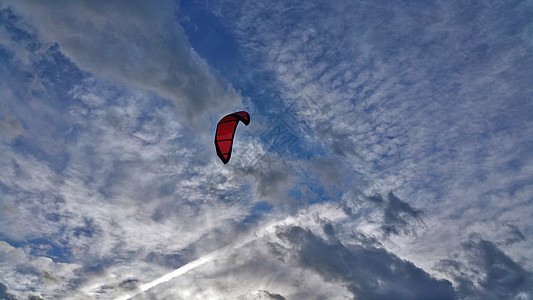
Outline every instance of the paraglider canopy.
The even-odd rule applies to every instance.
[[[215,146],[217,155],[222,161],[225,165],[229,162],[231,155],[233,142],[236,129],[239,121],[243,122],[246,126],[250,123],[250,118],[249,114],[245,111],[239,111],[225,116],[218,122],[216,131],[215,136]]]

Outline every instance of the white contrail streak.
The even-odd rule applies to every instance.
[[[127,300],[156,286],[186,273],[187,272],[212,260],[219,256],[224,248],[223,248],[209,254],[199,258],[182,266],[181,267],[154,280],[150,282],[140,285],[139,289],[131,294],[127,294],[114,299],[116,300]]]
[[[276,222],[262,228],[262,230],[244,238],[235,243],[229,245],[214,251],[208,254],[186,264],[173,271],[162,276],[150,282],[140,285],[139,289],[131,293],[115,298],[115,300],[127,300],[154,287],[184,274],[189,271],[194,269],[206,263],[214,260],[225,255],[234,249],[239,248],[255,240],[260,236],[266,233],[274,232],[276,226],[286,222],[293,218],[289,218],[280,222]]]

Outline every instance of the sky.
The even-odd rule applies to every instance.
[[[0,299],[533,299],[533,1],[377,0],[370,1],[132,0],[104,1],[0,0]],[[238,126],[230,162],[225,166],[217,157],[213,141],[217,122],[227,114],[242,110],[250,112],[251,124]]]

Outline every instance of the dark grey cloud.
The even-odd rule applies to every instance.
[[[508,245],[521,242],[526,241],[526,237],[524,235],[519,229],[517,226],[510,224],[505,224],[508,229],[508,233],[504,241],[501,242],[501,244]]]
[[[382,248],[383,246],[381,242],[380,242],[378,238],[372,235],[366,234],[365,233],[358,230],[353,231],[353,237],[355,241],[360,243],[364,245],[373,246],[373,247]]]
[[[321,179],[321,182],[327,185],[337,185],[337,188],[342,188],[343,178],[348,177],[345,169],[344,169],[340,160],[327,158],[312,158],[311,161],[311,166],[310,170],[314,170],[317,174],[318,173]]]
[[[451,277],[457,285],[457,290],[463,299],[530,299],[533,295],[533,273],[518,262],[513,260],[493,243],[478,237],[474,237],[462,244],[462,252],[455,254],[463,259],[458,260],[453,258],[441,260],[437,266],[439,270],[451,276]]]
[[[345,245],[338,240],[328,242],[302,227],[294,226],[284,230],[280,230],[277,234],[281,239],[290,242],[295,251],[286,255],[295,257],[301,267],[311,269],[328,281],[340,281],[345,283],[356,298],[367,299],[456,299],[457,297],[451,283],[445,280],[439,280],[432,277],[423,270],[418,268],[410,262],[401,259],[382,248],[377,248],[370,245]]]
[[[137,279],[127,279],[120,283],[119,286],[120,287],[123,289],[128,290],[134,290],[138,288],[139,283]]]
[[[382,214],[380,230],[386,238],[393,235],[415,235],[419,229],[425,228],[424,217],[423,211],[412,206],[407,202],[401,200],[391,191],[384,197],[380,194],[376,194],[369,196],[363,196],[366,206],[365,208],[357,207],[356,209],[357,204],[352,201],[347,201],[343,202],[343,208],[346,213],[354,218],[368,219],[366,215],[372,212],[380,211]]]
[[[265,290],[261,290],[260,289],[259,294],[256,299],[258,300],[260,299],[281,300],[286,300],[286,298],[279,294],[275,293]]]
[[[282,188],[288,186],[291,178],[291,170],[288,170],[289,167],[281,160],[277,160],[276,156],[271,156],[264,160],[265,164],[260,167],[255,174],[258,174],[257,190],[258,194],[262,197],[274,198],[278,198],[278,202],[282,195],[280,194],[284,189]]]
[[[385,235],[414,234],[417,226],[423,226],[422,215],[422,211],[414,208],[406,202],[402,201],[391,192],[389,192],[384,213],[384,223],[381,227]],[[410,223],[414,222],[413,225]]]
[[[290,161],[283,157],[277,153],[269,152],[265,152],[260,146],[250,142],[249,146],[243,151],[241,157],[237,157],[233,158],[236,166],[232,166],[236,174],[244,180],[248,177],[253,179],[255,183],[255,194],[260,198],[268,201],[274,204],[278,204],[288,200],[287,191],[294,185],[297,174]]]
[[[17,297],[9,293],[8,290],[7,286],[0,282],[0,299],[5,300],[16,300],[17,298]]]

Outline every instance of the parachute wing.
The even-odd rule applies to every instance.
[[[225,165],[229,162],[231,155],[234,136],[239,120],[247,126],[250,122],[250,118],[249,114],[245,111],[240,111],[225,116],[218,122],[216,131],[215,136],[215,144],[217,155],[222,161]]]

